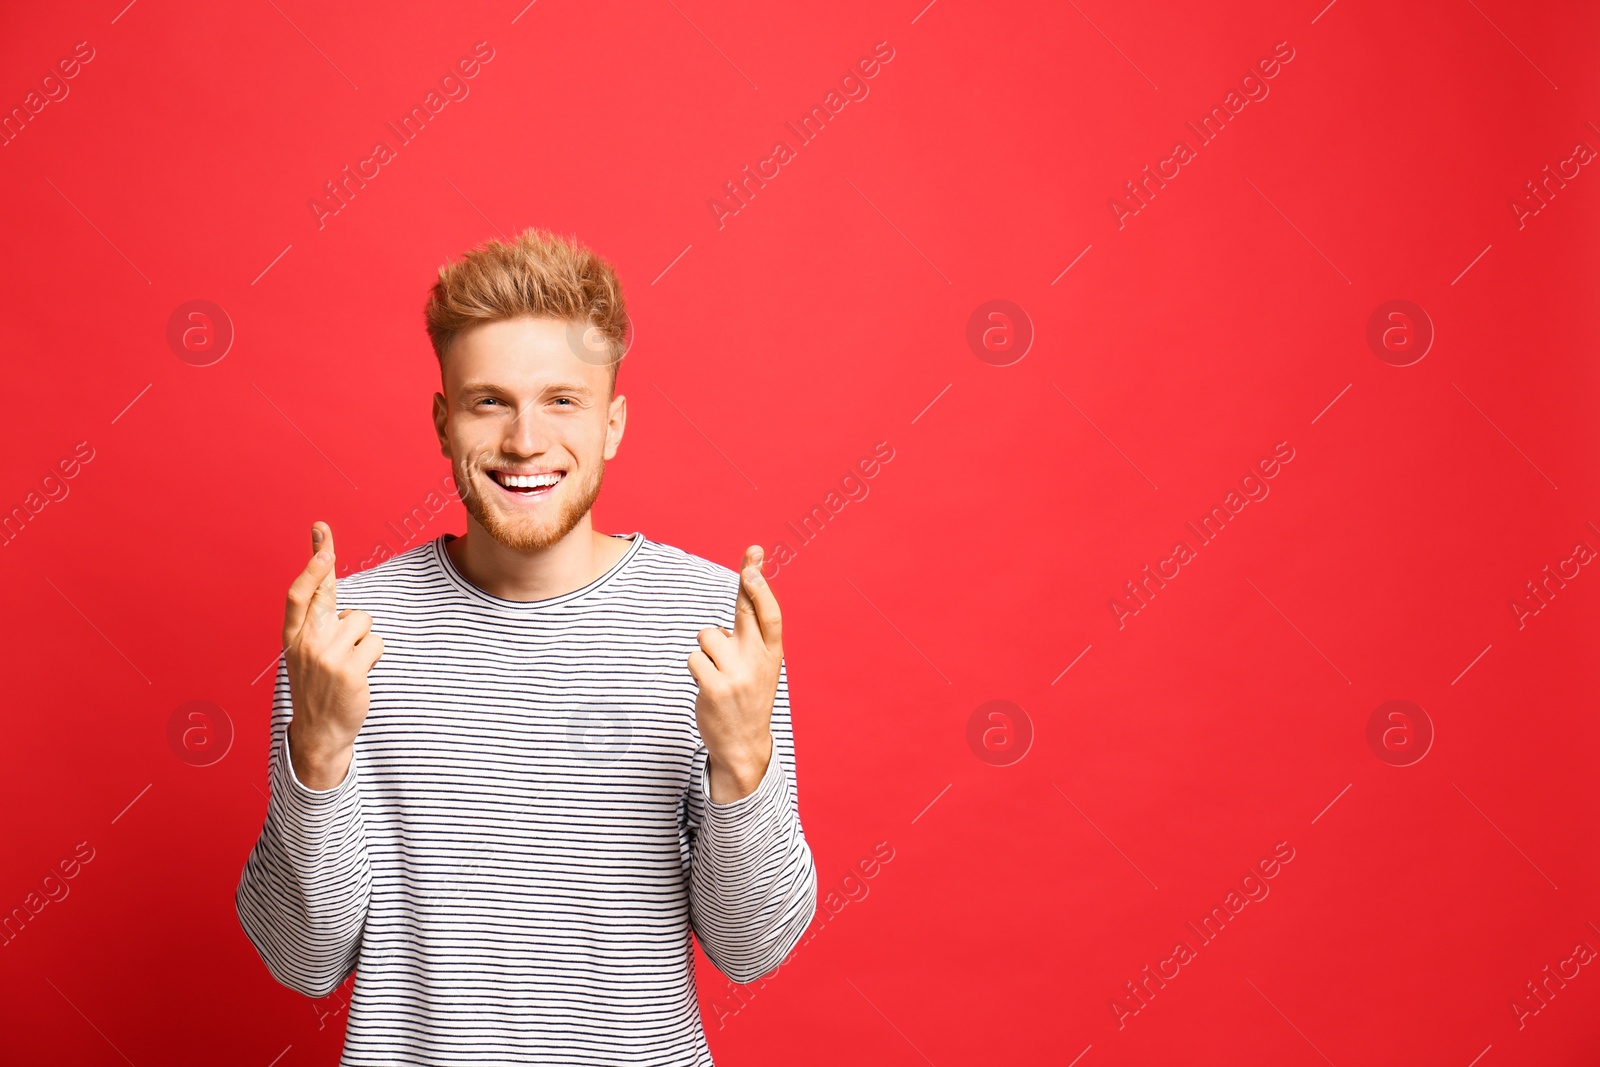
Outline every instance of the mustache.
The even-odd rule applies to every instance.
[[[482,453],[469,457],[461,462],[460,469],[469,476],[485,472],[490,469],[513,468],[521,465],[521,461],[491,453]]]
[[[455,467],[456,474],[464,486],[470,486],[477,476],[481,475],[487,478],[487,470],[514,468],[524,465],[527,460],[504,456],[490,452],[482,452],[458,461]],[[568,466],[569,474],[573,469]],[[605,466],[602,461],[599,467]]]

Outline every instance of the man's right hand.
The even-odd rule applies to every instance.
[[[345,780],[353,754],[353,743],[365,719],[371,700],[367,674],[383,653],[382,636],[371,632],[373,618],[363,610],[337,609],[334,544],[330,526],[319,521],[313,525],[313,554],[309,563],[288,589],[283,636],[293,713],[288,731],[293,773],[306,787],[317,790],[333,789]]]

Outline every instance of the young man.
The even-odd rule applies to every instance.
[[[441,269],[425,311],[444,391],[434,397],[433,423],[469,516],[466,536],[445,535],[336,582],[333,534],[325,522],[313,525],[313,558],[289,590],[271,720],[270,806],[235,895],[240,922],[275,979],[308,996],[326,996],[355,971],[342,1064],[711,1064],[699,1014],[689,930],[730,980],[748,982],[780,965],[814,916],[817,874],[798,814],[791,721],[779,608],[751,545],[739,573],[663,543],[594,531],[589,511],[623,436],[627,405],[614,387],[628,322],[619,283],[605,260],[561,238],[530,230],[508,245],[493,240]]]

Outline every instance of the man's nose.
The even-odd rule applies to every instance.
[[[519,409],[509,428],[506,443],[508,449],[526,455],[535,454],[546,450],[550,442],[550,435],[538,409],[534,405],[528,404]]]

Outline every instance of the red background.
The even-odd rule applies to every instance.
[[[1521,224],[1510,203],[1582,143],[1600,148],[1599,10],[1580,3],[1078,4],[618,4],[204,5],[117,1],[14,11],[0,47],[8,112],[81,40],[95,55],[0,153],[9,398],[0,508],[71,490],[8,531],[0,566],[10,605],[0,653],[10,689],[0,791],[7,813],[0,909],[22,908],[81,841],[94,855],[0,950],[4,1063],[335,1064],[345,995],[313,1002],[274,984],[238,926],[232,892],[265,810],[266,730],[284,594],[319,518],[336,530],[341,572],[465,525],[455,501],[406,537],[394,526],[448,476],[427,415],[438,375],[419,318],[436,267],[487,236],[535,225],[577,235],[618,265],[637,330],[619,381],[632,417],[595,514],[599,530],[644,533],[733,567],[749,542],[797,549],[773,581],[785,613],[801,803],[823,890],[855,893],[767,983],[736,993],[700,959],[707,1032],[720,1064],[1588,1064],[1600,1057],[1600,967],[1586,966],[1520,1026],[1511,1002],[1583,943],[1600,950],[1594,657],[1600,578],[1586,565],[1520,627],[1512,599],[1600,533],[1594,417],[1599,174],[1588,164]],[[481,40],[495,51],[469,87],[320,229],[310,202]],[[855,101],[721,227],[709,204],[882,40],[894,51]],[[166,343],[168,317],[194,298],[220,305],[237,334],[224,359],[196,367]],[[1366,343],[1374,309],[1399,298],[1423,308],[1437,336],[1419,363],[1394,367]],[[1391,766],[1366,741],[1373,710],[1398,698],[1422,707],[1436,735],[1420,763]],[[968,319],[993,298],[1018,304],[1036,335],[1023,359],[998,367],[967,345]],[[974,710],[996,698],[1021,706],[1035,737],[1020,762],[991,766],[966,740]],[[1211,545],[1187,530],[1282,441],[1295,455]],[[200,767],[168,739],[176,709],[213,701],[235,733],[223,759]],[[1281,841],[1295,855],[1211,945],[1188,931]],[[1210,145],[1187,130],[1281,41],[1294,55]],[[882,440],[895,455],[809,544],[788,531]],[[1120,227],[1109,202],[1183,137],[1199,154]],[[1108,604],[1183,537],[1199,554],[1122,626]],[[1198,955],[1121,1027],[1111,1002],[1183,938]],[[859,883],[841,881],[883,841],[895,857]],[[94,457],[63,482],[48,478],[82,441]]]

